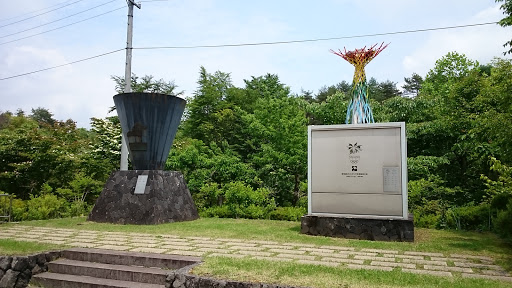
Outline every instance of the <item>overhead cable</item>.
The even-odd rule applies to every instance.
[[[15,78],[32,74],[40,72],[58,68],[85,61],[97,58],[111,54],[127,49],[125,48],[121,48],[123,49],[119,49],[108,52],[93,56],[74,61],[59,65],[42,69],[29,72],[11,76],[3,78],[0,78],[0,80],[5,80]]]
[[[50,24],[55,23],[74,16],[84,13],[96,8],[109,4],[109,3],[117,1],[118,0],[111,0],[111,1],[101,4],[73,14],[67,16],[53,21],[49,22],[36,26],[23,30],[19,31],[9,34],[1,36],[0,37],[1,38],[3,38],[22,33],[28,31],[36,29]]]
[[[25,21],[39,16],[44,15],[49,13],[66,7],[77,3],[85,0],[78,0],[74,2],[73,2],[57,8],[50,10],[46,12],[42,13],[32,16],[26,18],[13,22],[0,26],[0,28],[8,26]]]

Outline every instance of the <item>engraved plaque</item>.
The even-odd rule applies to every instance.
[[[134,194],[144,194],[146,185],[148,179],[148,175],[139,175],[137,179],[137,181],[135,189]]]
[[[383,191],[386,192],[400,192],[401,190],[401,185],[400,168],[398,167],[383,167]]]

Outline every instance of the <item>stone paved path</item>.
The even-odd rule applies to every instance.
[[[216,256],[238,258],[246,258],[261,259],[273,261],[287,261],[308,264],[328,266],[352,269],[362,269],[391,271],[395,269],[399,269],[404,272],[448,277],[459,276],[466,278],[485,278],[512,282],[512,276],[501,267],[495,264],[491,257],[467,255],[371,249],[360,249],[351,247],[331,246],[319,246],[310,244],[288,243],[281,243],[270,241],[266,241],[197,237],[182,237],[174,235],[157,235],[137,233],[113,232],[106,232],[50,228],[17,225],[5,228],[0,227],[0,239],[7,239],[68,245],[75,247],[80,247],[156,253],[174,254],[207,257]]]

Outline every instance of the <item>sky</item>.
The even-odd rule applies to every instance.
[[[230,73],[233,85],[244,88],[244,80],[270,73],[278,75],[281,82],[290,87],[292,93],[299,93],[303,90],[317,93],[320,88],[344,81],[352,82],[354,67],[328,51],[346,48],[350,50],[379,43],[390,43],[388,47],[366,66],[367,77],[374,77],[380,82],[389,80],[403,86],[404,78],[416,73],[424,77],[438,59],[450,52],[456,51],[481,64],[489,63],[494,57],[510,59],[510,55],[504,56],[504,43],[512,38],[512,28],[504,28],[496,24],[444,30],[371,36],[363,36],[405,31],[496,22],[505,17],[494,0],[386,0],[323,0],[319,1],[289,0],[272,1],[206,0],[141,0],[142,8],[134,11],[133,47],[182,47],[169,49],[133,49],[132,72],[139,76],[152,75],[156,78],[174,82],[186,97],[192,97],[198,86],[199,69],[203,65],[209,74],[218,71]],[[100,57],[50,70],[0,81],[0,112],[23,110],[29,114],[32,108],[44,107],[50,110],[58,120],[74,119],[79,127],[90,128],[90,117],[102,118],[115,115],[108,113],[116,93],[112,75],[124,76],[127,21],[127,6],[125,0],[19,0],[15,1],[1,1],[0,18],[0,79],[68,63],[117,50],[123,50]],[[205,48],[182,48],[193,46],[272,42],[316,39],[339,38],[334,40],[284,44]],[[86,20],[61,29],[59,27],[82,20]]]

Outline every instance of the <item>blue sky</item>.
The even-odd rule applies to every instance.
[[[357,1],[351,0],[296,1],[170,0],[142,2],[142,9],[135,9],[133,46],[138,47],[213,45],[298,40],[362,35],[499,21],[504,16],[495,0],[453,0],[449,1],[383,0]],[[328,49],[352,49],[383,42],[391,44],[366,67],[367,76],[382,81],[389,80],[403,84],[403,77],[408,77],[414,72],[424,76],[440,57],[452,51],[466,54],[468,58],[487,64],[495,57],[510,58],[502,55],[504,43],[512,37],[512,29],[493,25],[468,28],[290,44],[258,46],[212,48],[133,50],[133,72],[140,76],[148,74],[167,80],[173,80],[188,97],[196,91],[199,67],[204,66],[208,72],[222,71],[230,73],[234,84],[243,87],[243,80],[269,73],[275,74],[297,94],[303,89],[317,92],[322,86],[335,84],[343,80],[351,82],[354,68],[342,59],[330,53]],[[55,11],[11,25],[6,25],[49,10],[30,12],[63,3],[72,3],[79,0],[19,0],[3,1],[0,19],[0,32],[0,78],[54,66],[123,48],[126,42],[127,7],[124,0],[84,0]],[[110,55],[48,71],[0,81],[0,111],[46,107],[60,120],[71,118],[81,127],[89,127],[89,117],[106,117],[109,107],[113,106],[114,86],[111,75],[124,75],[125,52],[121,51]],[[45,31],[116,9],[122,8],[114,12],[62,29],[6,44],[2,43]],[[94,9],[61,21],[10,36],[6,35],[47,23],[90,8]]]

